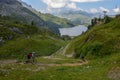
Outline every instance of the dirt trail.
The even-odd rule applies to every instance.
[[[17,60],[0,60],[0,65],[2,65],[13,64],[17,63]]]
[[[78,63],[69,63],[57,64],[38,64],[38,66],[42,66],[46,67],[47,66],[52,66],[50,67],[55,66],[68,66],[72,67],[76,66],[80,66],[88,63],[88,61],[84,62]]]
[[[60,64],[54,63],[44,63],[46,64],[42,63],[36,63],[36,65],[43,67],[52,66],[50,67],[55,66],[72,66],[70,67],[75,66],[80,66],[88,63],[88,61],[84,62],[80,62],[72,63],[64,63]],[[4,61],[0,61],[0,65],[4,65],[15,64],[25,64],[23,63],[18,63],[17,60],[2,60]],[[27,63],[26,62],[26,64],[27,64]]]

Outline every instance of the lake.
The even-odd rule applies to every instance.
[[[59,29],[61,36],[64,35],[73,36],[77,36],[82,34],[82,33],[87,31],[89,29],[87,27],[83,25],[78,25],[80,26],[77,26],[69,28],[59,28]]]

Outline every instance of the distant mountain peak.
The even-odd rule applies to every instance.
[[[69,20],[70,20],[76,24],[80,25],[81,24],[90,24],[91,19],[91,15],[88,13],[84,11],[80,10],[64,10],[54,15],[65,18]]]

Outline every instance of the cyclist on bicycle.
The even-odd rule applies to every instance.
[[[30,52],[27,56],[28,62],[34,62],[35,58],[35,52]]]

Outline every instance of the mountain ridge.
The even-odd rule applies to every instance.
[[[50,22],[43,20],[45,19],[42,19],[40,15],[44,15],[45,14],[40,13],[39,15],[39,12],[38,12],[29,5],[28,5],[20,0],[0,0],[0,15],[3,16],[10,16],[8,17],[17,21],[21,21],[21,22],[29,24],[34,23],[34,26],[41,27],[45,28],[55,33],[59,34],[59,32],[58,28],[66,26],[65,27],[75,26],[69,21],[68,20],[64,20],[65,25],[60,24],[53,22],[57,19],[59,20],[60,18],[56,17],[58,18],[55,18],[55,16],[51,15],[52,16],[56,19],[54,20],[53,18],[54,21],[48,21]],[[67,22],[71,23],[73,25],[68,24]],[[49,19],[49,16],[45,15],[47,19],[47,16]]]
[[[75,23],[80,25],[81,24],[90,24],[91,19],[93,16],[93,15],[84,11],[80,10],[67,10],[63,11],[58,12],[60,13],[54,14],[54,15],[64,18],[65,18]]]

